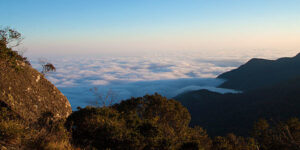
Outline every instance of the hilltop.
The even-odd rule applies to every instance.
[[[300,76],[300,53],[294,57],[288,58],[289,57],[284,58],[280,58],[276,60],[270,60],[254,58],[250,60],[246,63],[238,68],[228,72],[226,72],[218,76],[217,78],[223,79],[227,80],[218,87],[240,90],[244,91],[256,89],[274,85],[286,80]]]
[[[186,92],[173,98],[179,101],[188,108],[192,116],[191,125],[200,125],[207,129],[210,135],[223,135],[232,132],[241,135],[249,135],[249,130],[253,122],[261,118],[267,119],[271,119],[275,121],[284,120],[293,117],[300,117],[300,54],[291,58],[281,58],[276,60],[252,59],[250,61],[236,69],[222,74],[217,78],[222,78],[227,80],[219,87],[242,90],[245,92],[239,93],[232,93],[222,94],[205,90],[201,90]]]

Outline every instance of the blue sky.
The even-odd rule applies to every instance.
[[[234,50],[239,49],[244,52],[254,49],[270,49],[286,51],[296,51],[300,46],[300,1],[294,0],[175,0],[66,0],[2,0],[0,12],[1,26],[9,26],[21,32],[25,36],[24,45],[29,53],[58,55],[71,53],[80,54],[129,53],[152,51],[179,51],[186,50],[203,51]]]

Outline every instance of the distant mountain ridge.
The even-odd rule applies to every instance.
[[[187,107],[192,117],[191,124],[192,126],[197,125],[202,126],[206,129],[210,135],[224,135],[228,133],[236,133],[242,135],[248,135],[249,129],[251,129],[254,122],[261,118],[277,120],[282,120],[294,117],[300,117],[300,75],[298,78],[292,79],[270,87],[266,88],[248,91],[243,93],[233,94],[232,93],[222,94],[205,90],[192,91],[181,94],[175,97],[174,99],[178,100],[186,107]]]
[[[174,97],[174,99],[178,100],[186,107],[187,107],[192,117],[191,124],[192,126],[197,125],[202,126],[207,130],[210,135],[224,135],[228,133],[235,133],[248,136],[254,122],[260,118],[271,119],[275,121],[287,119],[293,117],[300,117],[300,53],[296,56],[291,58],[281,58],[276,60],[252,59],[245,64],[234,70],[225,73],[217,77],[227,80],[219,87],[236,89],[245,91],[242,93],[232,93],[222,94],[205,90],[201,90],[186,92]]]
[[[217,78],[223,79],[227,80],[218,87],[240,90],[244,91],[249,90],[270,86],[288,79],[294,78],[300,75],[300,53],[294,57],[288,58],[288,57],[275,60],[270,60],[254,58],[238,68],[228,72],[226,72],[218,76]]]

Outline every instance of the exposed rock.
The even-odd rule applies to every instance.
[[[70,104],[66,97],[51,83],[45,78],[43,74],[34,69],[29,65],[21,61],[16,60],[17,68],[13,66],[4,58],[0,58],[0,102],[6,103],[8,107],[22,118],[28,121],[33,122],[37,121],[40,116],[44,113],[49,112],[53,113],[57,118],[65,118],[72,113]]]

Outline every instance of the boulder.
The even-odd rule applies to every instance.
[[[26,121],[35,122],[45,113],[52,113],[56,118],[61,119],[67,118],[72,112],[71,106],[67,98],[50,82],[45,78],[45,76],[33,68],[32,68],[30,64],[23,62],[25,61],[16,60],[12,63],[12,59],[0,57],[0,103],[4,103],[9,109],[13,111]]]

